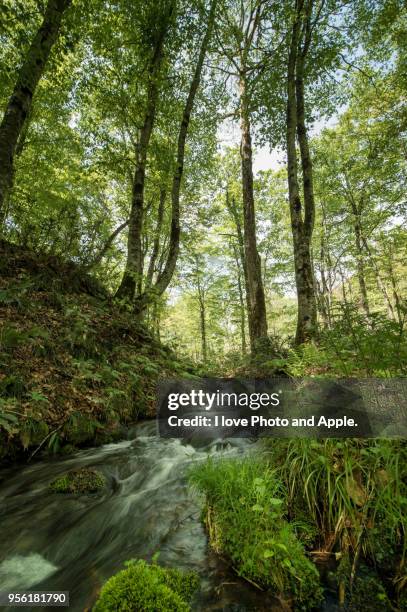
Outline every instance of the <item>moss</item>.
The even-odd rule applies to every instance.
[[[407,590],[405,587],[398,595],[398,602],[397,600],[399,610],[407,610]]]
[[[58,477],[50,483],[50,488],[53,492],[60,493],[72,493],[77,494],[88,493],[92,493],[104,488],[106,484],[106,478],[99,472],[89,468],[82,468],[77,470],[72,470],[63,475]]]
[[[74,451],[75,453],[75,447],[71,444],[65,444],[61,449],[61,454],[64,455],[71,455]]]
[[[102,588],[100,595],[93,609],[97,612],[120,611],[130,611],[149,612],[153,610],[159,612],[186,612],[190,610],[190,601],[199,584],[199,579],[194,572],[184,572],[171,568],[163,568],[157,565],[149,565],[142,560],[126,562],[127,567],[110,578]]]

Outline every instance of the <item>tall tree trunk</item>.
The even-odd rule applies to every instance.
[[[295,341],[297,346],[316,336],[316,306],[314,274],[311,253],[311,244],[314,222],[314,202],[312,178],[312,166],[305,124],[304,99],[304,65],[310,42],[310,22],[312,6],[312,1],[308,2],[306,8],[305,22],[303,23],[302,14],[304,3],[296,0],[296,13],[292,28],[287,73],[287,105],[286,126],[287,162],[290,212],[293,241],[294,258],[298,308],[297,317],[297,325]],[[298,167],[296,147],[296,136],[299,142],[303,176],[304,214],[302,210],[298,177]]]
[[[393,297],[397,314],[397,318],[400,325],[402,325],[403,320],[402,313],[402,308],[398,290],[396,278],[394,272],[393,266],[392,249],[389,250],[387,267],[390,280],[392,288]]]
[[[164,211],[166,196],[166,192],[165,188],[161,188],[160,193],[158,209],[157,214],[157,220],[154,234],[154,238],[152,251],[148,267],[146,278],[146,286],[147,288],[151,287],[155,270],[156,263],[159,252],[160,246],[160,236],[161,234],[164,216]]]
[[[255,210],[253,188],[252,150],[248,96],[245,74],[241,74],[239,86],[240,94],[240,117],[241,139],[240,153],[241,157],[243,204],[244,236],[244,245],[247,276],[248,313],[248,318],[250,342],[252,352],[256,351],[256,345],[258,340],[267,336],[267,325],[265,299],[260,258],[257,248]]]
[[[121,283],[116,294],[118,298],[132,301],[136,291],[140,295],[142,283],[143,262],[142,239],[144,208],[144,192],[147,157],[149,144],[154,124],[159,93],[159,77],[164,56],[164,43],[168,32],[173,5],[171,5],[168,14],[162,17],[163,23],[157,38],[149,67],[149,77],[145,115],[136,149],[136,165],[132,188],[132,198],[129,225],[126,266]]]
[[[226,206],[235,224],[239,250],[239,256],[241,264],[243,271],[244,285],[244,289],[246,304],[247,311],[249,311],[249,300],[247,286],[248,286],[247,273],[247,268],[245,256],[244,239],[241,221],[239,213],[237,209],[235,199],[229,197],[229,193],[227,188],[226,193]]]
[[[378,289],[382,294],[384,299],[388,315],[390,319],[396,320],[396,315],[385,284],[380,273],[380,271],[373,254],[367,241],[365,237],[362,232],[362,241],[369,258],[369,260],[375,273],[376,282]]]
[[[19,140],[31,110],[33,98],[39,81],[44,71],[50,52],[58,37],[60,29],[62,17],[65,11],[71,3],[71,0],[48,0],[43,21],[32,42],[25,59],[19,71],[16,83],[12,94],[8,102],[3,119],[0,126],[0,216],[8,193],[12,186],[14,171],[14,159]]]
[[[332,290],[333,286],[332,273],[332,262],[329,247],[329,236],[327,230],[327,223],[325,205],[322,202],[322,231],[320,252],[321,262],[321,282],[322,286],[321,289],[322,293],[325,327],[330,328],[332,324],[331,308],[332,306]]]
[[[243,287],[242,278],[241,263],[238,248],[235,244],[233,248],[236,265],[237,273],[237,279],[239,299],[240,324],[241,336],[242,354],[246,356],[247,348],[246,342],[245,315],[245,305]]]
[[[328,281],[328,275],[327,266],[328,266],[326,250],[326,241],[324,235],[321,240],[320,255],[321,263],[320,268],[321,284],[319,288],[319,292],[320,300],[319,298],[320,312],[324,323],[324,327],[329,329],[331,326],[331,288]],[[317,291],[317,283],[315,279],[315,287]],[[325,231],[323,226],[323,232]]]
[[[200,283],[198,275],[198,283],[197,287],[198,291],[198,297],[200,317],[201,344],[201,349],[203,362],[207,362],[207,345],[206,322],[205,292]]]
[[[354,201],[351,201],[353,216],[354,214],[354,232],[356,253],[357,265],[357,273],[360,295],[360,305],[368,318],[370,315],[370,310],[367,291],[365,273],[365,266],[363,250],[362,228],[361,224],[360,213]]]
[[[164,268],[160,273],[154,285],[135,298],[135,309],[136,313],[142,312],[152,301],[163,294],[172,279],[179,253],[180,233],[180,193],[184,166],[185,148],[192,110],[201,79],[203,65],[213,28],[216,8],[217,0],[212,0],[205,34],[202,41],[198,58],[185,105],[178,136],[176,164],[173,176],[171,196],[171,218],[170,241],[168,253]]]

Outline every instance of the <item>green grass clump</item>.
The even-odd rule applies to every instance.
[[[207,525],[212,546],[219,553],[227,555],[238,574],[262,587],[269,588],[279,595],[294,595],[296,609],[311,609],[319,604],[322,599],[322,591],[317,570],[305,554],[303,545],[298,540],[291,525],[287,523],[284,517],[286,510],[286,490],[275,471],[268,468],[264,462],[250,458],[243,460],[226,460],[216,461],[210,460],[193,468],[190,475],[191,484],[206,495]]]
[[[301,505],[308,518],[318,529],[321,547],[336,545],[343,553],[361,551],[376,564],[383,562],[387,565],[397,550],[403,559],[407,549],[406,535],[407,525],[407,447],[405,441],[374,439],[315,440],[299,439],[266,441],[269,462],[277,472],[286,487],[289,517],[295,521],[298,506]],[[331,541],[333,533],[336,541]]]
[[[165,568],[154,564],[149,566],[144,560],[132,560],[126,563],[126,567],[108,580],[102,588],[98,599],[93,609],[96,612],[130,611],[149,612],[153,610],[159,612],[188,612],[190,608],[190,601],[199,584],[199,578],[195,572],[185,572],[172,568]]]
[[[106,483],[105,477],[99,472],[93,469],[87,468],[82,468],[77,470],[72,470],[63,475],[58,477],[50,483],[50,488],[53,492],[66,494],[70,493],[79,494],[96,492],[105,487]]]

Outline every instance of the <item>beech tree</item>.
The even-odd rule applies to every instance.
[[[266,19],[270,9],[263,0],[257,0],[249,5],[244,3],[226,2],[222,5],[221,26],[218,35],[223,57],[227,60],[226,69],[232,77],[238,93],[238,109],[233,114],[239,117],[240,129],[240,146],[243,216],[243,229],[244,257],[243,267],[245,275],[249,331],[251,350],[255,351],[257,343],[261,338],[267,337],[267,322],[265,298],[261,269],[261,263],[257,246],[255,206],[253,188],[253,172],[251,118],[253,107],[253,85],[257,70],[263,69],[266,59],[262,46],[261,25]]]
[[[295,4],[289,49],[287,76],[287,119],[286,130],[287,152],[287,167],[290,211],[293,241],[298,308],[296,338],[296,343],[300,344],[316,335],[317,317],[314,274],[311,253],[311,246],[315,215],[315,207],[313,187],[313,172],[305,121],[304,80],[305,65],[312,39],[313,30],[319,17],[314,15],[315,3],[311,0],[296,0]],[[296,139],[300,148],[302,175],[303,199],[302,203],[299,185]]]
[[[201,80],[204,61],[212,33],[215,19],[217,0],[211,0],[207,21],[206,29],[199,48],[198,56],[185,103],[179,128],[176,153],[171,190],[171,222],[168,253],[165,264],[154,285],[136,297],[135,304],[135,309],[139,314],[155,299],[163,294],[167,288],[172,278],[178,258],[180,242],[180,197],[184,166],[185,149],[189,126],[196,96]]]
[[[128,229],[127,259],[126,266],[121,283],[115,295],[119,298],[132,301],[137,287],[140,294],[143,271],[142,244],[142,234],[144,210],[144,198],[146,167],[149,145],[153,129],[160,89],[161,70],[165,55],[164,46],[171,24],[172,17],[175,10],[175,3],[170,1],[168,3],[164,3],[157,19],[157,7],[150,6],[149,13],[144,26],[149,34],[146,43],[152,48],[146,50],[151,56],[148,62],[147,70],[148,78],[144,119],[135,144],[135,169],[132,184],[132,195]]]
[[[71,4],[71,0],[48,0],[44,15],[43,21],[35,36],[20,68],[12,94],[7,104],[0,127],[0,217],[5,200],[13,182],[15,152],[27,121],[32,107],[33,98],[39,81],[44,72],[50,52],[58,37],[64,13]]]

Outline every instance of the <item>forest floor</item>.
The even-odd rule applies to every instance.
[[[155,414],[155,390],[159,377],[188,375],[191,366],[178,360],[173,352],[152,337],[144,326],[136,322],[130,312],[114,303],[106,291],[94,278],[80,270],[76,265],[54,257],[39,257],[29,250],[1,241],[0,246],[0,427],[7,432],[0,439],[0,461],[26,458],[38,452],[69,453],[76,446],[106,442],[122,437],[127,424]]]

